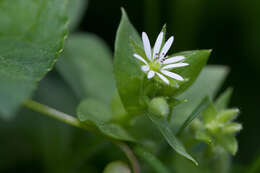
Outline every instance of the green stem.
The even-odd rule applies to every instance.
[[[95,129],[94,128],[83,123],[79,121],[79,120],[72,116],[59,111],[50,107],[37,102],[32,100],[28,100],[28,101],[24,103],[24,106],[30,109],[43,114],[60,121],[73,126],[79,128],[90,131],[92,131]],[[138,162],[134,154],[128,145],[120,141],[109,138],[107,139],[109,139],[121,149],[129,160],[132,166],[134,173],[140,173],[140,167]]]
[[[92,131],[93,129],[93,128],[82,123],[77,119],[72,116],[69,115],[59,111],[50,107],[37,102],[32,100],[28,100],[28,101],[24,103],[24,106],[30,109],[43,114],[60,121],[73,126],[79,128],[86,130]]]

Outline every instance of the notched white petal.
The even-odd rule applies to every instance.
[[[143,72],[146,72],[150,70],[148,69],[150,69],[148,65],[143,65],[141,68]]]
[[[170,82],[169,81],[166,77],[161,74],[157,72],[156,73],[162,81],[169,85]]]
[[[151,60],[151,47],[149,39],[146,33],[144,31],[142,34],[142,37],[144,48],[147,58]]]
[[[141,61],[145,64],[148,65],[147,61],[139,55],[137,54],[133,54],[134,57]]]
[[[170,64],[163,67],[162,69],[171,69],[181,67],[187,66],[190,64],[186,63],[177,63],[175,64]]]
[[[151,71],[148,72],[148,74],[147,78],[150,79],[154,77],[155,73],[155,72],[151,70]]]
[[[183,56],[174,56],[176,57],[172,57],[167,59],[162,63],[165,64],[169,64],[181,61],[185,59],[185,57]]]
[[[163,32],[161,32],[158,36],[155,43],[153,50],[153,58],[154,60],[157,54],[159,57],[159,52],[162,44],[163,36]]]
[[[179,75],[175,73],[165,70],[161,70],[162,73],[167,76],[177,80],[180,81],[184,81],[184,79]]]
[[[173,36],[169,38],[163,47],[161,52],[160,55],[161,58],[165,56],[170,48],[174,40],[174,37]]]

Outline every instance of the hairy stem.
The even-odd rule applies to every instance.
[[[79,121],[79,120],[72,116],[59,111],[55,109],[32,100],[28,100],[28,101],[24,103],[24,106],[30,109],[43,114],[60,121],[73,126],[79,128],[90,131],[93,131],[94,128],[83,123]],[[115,139],[107,138],[109,139],[121,149],[129,160],[133,169],[134,173],[140,173],[140,167],[138,162],[134,154],[129,146],[125,143],[118,140],[113,140]]]

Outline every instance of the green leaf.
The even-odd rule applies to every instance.
[[[30,97],[33,91],[36,87],[37,82],[42,79],[47,72],[51,70],[59,55],[63,48],[64,41],[67,35],[67,21],[66,0],[26,0],[22,1],[18,0],[14,0],[11,2],[8,0],[2,0],[0,4],[0,16],[1,20],[0,33],[0,95],[0,113],[6,117],[8,117],[14,113],[22,102]]]
[[[78,96],[82,99],[87,97],[91,97],[96,98],[106,103],[110,102],[115,91],[112,68],[112,56],[110,51],[104,41],[98,37],[92,34],[85,34],[84,33],[71,35],[65,47],[64,55],[57,64],[57,68],[61,74],[72,87]]]
[[[215,104],[216,109],[218,112],[223,110],[226,109],[230,101],[233,90],[232,88],[229,88],[224,92],[216,99]]]
[[[164,137],[168,143],[177,153],[190,160],[196,165],[198,165],[197,161],[189,154],[187,152],[184,146],[175,136],[173,130],[172,130],[170,125],[166,119],[165,118],[161,118],[157,115],[152,114],[148,113],[148,116],[160,131],[161,133]]]
[[[193,111],[188,117],[181,127],[177,134],[180,135],[187,126],[199,115],[208,107],[211,102],[210,101],[209,97],[205,97],[201,102]]]
[[[77,109],[77,113],[78,119],[82,122],[86,123],[86,124],[95,128],[99,130],[96,132],[100,132],[105,135],[112,138],[120,140],[134,141],[134,140],[128,133],[125,129],[124,129],[118,124],[111,122],[112,118],[112,116],[110,108],[105,104],[104,103],[94,99],[87,99],[83,101],[82,101],[78,107]]]
[[[144,148],[140,146],[136,146],[134,149],[134,151],[136,154],[138,156],[143,160],[149,164],[149,166],[151,166],[156,173],[169,173],[169,171],[167,167],[154,155],[150,152],[148,151]]]
[[[69,0],[68,8],[69,16],[69,26],[70,30],[74,30],[79,24],[87,7],[88,1],[89,0]]]
[[[140,48],[142,44],[139,36],[137,32],[130,22],[125,11],[122,8],[122,16],[120,24],[117,31],[115,45],[114,69],[115,78],[118,91],[121,98],[123,104],[128,112],[133,114],[137,114],[141,113],[144,106],[143,100],[142,98],[143,94],[141,89],[143,85],[144,74],[141,70],[139,65],[133,56],[134,53],[133,48],[133,44],[132,46],[133,40]]]
[[[125,118],[127,117],[127,113],[122,103],[119,95],[117,91],[116,93],[112,99],[111,104],[111,111],[112,109],[113,119],[116,121],[121,122],[125,122]]]
[[[183,82],[177,82],[178,87],[173,87],[169,85],[163,85],[162,93],[160,94],[174,96],[182,93],[190,87],[195,81],[199,75],[202,69],[205,65],[210,55],[211,51],[212,50],[197,50],[193,51],[187,51],[174,54],[169,57],[176,56],[185,56],[185,62],[189,64],[190,65],[184,68],[179,68],[171,70],[172,71],[180,75],[185,79],[187,79]],[[176,84],[176,81],[172,80],[171,79],[171,84],[172,82]]]
[[[176,98],[180,100],[187,99],[188,101],[174,107],[172,115],[173,119],[172,120],[172,126],[175,127],[175,130],[179,129],[181,126],[196,107],[199,102],[205,97],[208,96],[213,100],[213,99],[220,87],[226,77],[228,73],[228,68],[224,66],[206,66],[202,71],[199,76],[197,80],[195,82],[189,89],[179,96]]]

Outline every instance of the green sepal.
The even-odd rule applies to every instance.
[[[209,145],[211,145],[213,142],[213,140],[210,134],[208,134],[208,132],[204,130],[200,130],[196,132],[195,137],[197,140],[202,141],[208,144]]]
[[[237,118],[237,117],[239,113],[239,109],[235,108],[233,109],[228,109],[220,112],[217,116],[217,121],[220,123],[226,123],[231,121]]]
[[[239,132],[241,129],[242,131],[242,125],[241,124],[232,122],[233,123],[229,123],[225,125],[222,131],[222,133],[227,134],[233,134]]]
[[[211,122],[212,121],[216,120],[217,112],[212,102],[211,102],[205,110],[202,115],[202,119],[205,124],[207,124]]]
[[[235,155],[238,149],[238,144],[236,139],[234,135],[225,135],[223,136],[217,137],[216,139],[219,144],[229,152],[233,155]]]

